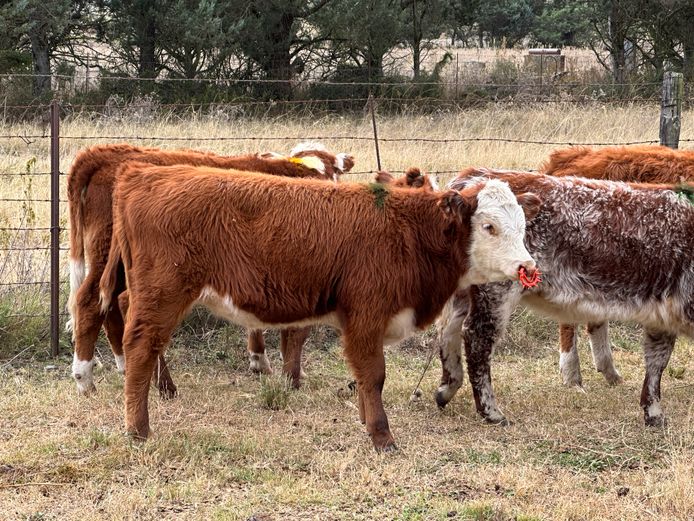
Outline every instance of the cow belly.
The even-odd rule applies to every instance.
[[[675,332],[692,337],[694,333],[694,325],[684,317],[681,304],[675,299],[667,298],[660,301],[655,301],[618,303],[593,300],[588,298],[572,300],[567,302],[534,294],[523,295],[521,302],[525,305],[541,314],[560,322],[571,323],[603,322],[607,320],[612,320],[638,323],[651,328]]]
[[[236,306],[230,296],[223,296],[219,294],[213,289],[209,287],[204,287],[195,304],[200,304],[206,307],[216,315],[238,325],[253,329],[274,328],[280,329],[288,327],[299,327],[311,325],[322,324],[328,325],[339,329],[340,325],[335,313],[329,313],[324,315],[308,317],[299,321],[284,323],[268,323],[261,320],[255,315],[245,311]]]

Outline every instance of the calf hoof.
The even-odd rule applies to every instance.
[[[623,379],[619,373],[615,371],[611,372],[603,372],[603,375],[610,386],[613,386],[618,385],[623,383]]]
[[[393,438],[390,434],[385,435],[372,436],[372,441],[374,445],[376,452],[381,453],[389,453],[394,452],[398,450]]]
[[[168,385],[164,386],[159,386],[159,394],[161,398],[165,400],[169,400],[177,397],[177,389],[175,385]]]
[[[566,374],[562,373],[562,381],[564,386],[571,387],[583,387],[581,375],[576,373]]]
[[[126,437],[136,442],[141,443],[147,440],[149,433],[149,426],[139,428],[131,427],[126,429]]]
[[[450,400],[450,398],[447,398],[443,391],[439,390],[437,390],[434,394],[434,398],[438,408],[442,410],[446,407]]]
[[[251,353],[250,356],[250,368],[251,372],[258,374],[264,374],[269,375],[273,373],[271,366],[267,357],[263,352],[263,354]]]
[[[502,415],[500,413],[497,417],[497,415],[484,416],[483,418],[485,422],[491,425],[502,426],[504,427],[512,425],[512,422]]]
[[[665,417],[661,415],[662,416],[645,416],[645,425],[648,427],[662,428],[667,426],[667,421]]]

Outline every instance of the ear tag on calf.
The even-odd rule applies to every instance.
[[[537,286],[542,281],[541,277],[541,273],[539,269],[535,269],[529,277],[526,270],[524,267],[520,267],[518,273],[520,282],[524,289],[529,289]]]
[[[314,156],[308,156],[306,157],[290,157],[289,161],[296,164],[300,164],[309,168],[322,172],[324,171],[324,166],[322,160]]]

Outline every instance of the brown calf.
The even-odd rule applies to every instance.
[[[167,348],[172,331],[194,303],[200,303],[233,322],[252,327],[282,327],[326,323],[342,330],[345,355],[357,379],[360,415],[377,450],[395,447],[380,397],[385,378],[384,347],[431,323],[455,289],[474,283],[517,278],[520,266],[533,271],[535,265],[522,243],[526,220],[518,201],[531,213],[537,210],[540,201],[530,193],[515,197],[503,182],[479,183],[464,190],[441,193],[350,183],[334,185],[307,179],[291,179],[186,166],[150,167],[130,163],[120,171],[114,194],[114,234],[123,259],[129,290],[129,306],[124,338],[126,362],[125,401],[126,429],[139,438],[149,434],[148,383],[159,355]],[[104,300],[114,293],[106,283]]]
[[[70,294],[68,306],[71,317],[68,327],[72,329],[75,346],[73,373],[80,393],[88,393],[96,390],[93,382],[94,348],[102,323],[121,372],[125,369],[122,347],[123,319],[116,298],[110,298],[112,305],[104,315],[99,311],[99,282],[108,258],[112,232],[112,192],[119,167],[126,161],[137,161],[157,165],[187,164],[254,171],[289,177],[309,177],[332,180],[353,166],[353,159],[346,154],[331,155],[320,144],[298,145],[292,152],[295,156],[288,158],[272,154],[259,155],[255,154],[227,157],[196,151],[165,151],[160,149],[135,147],[127,144],[95,146],[78,153],[68,176],[68,193],[71,226],[70,247]],[[176,390],[163,358],[159,362],[156,378],[162,396],[172,396]],[[115,292],[120,292],[126,287],[122,267],[116,271]],[[90,266],[87,274],[85,258]]]
[[[588,147],[572,147],[553,151],[541,168],[542,172],[555,176],[576,176],[595,179],[632,182],[677,184],[683,182],[694,181],[694,152],[677,150],[662,146],[654,145],[642,146],[619,146],[596,149]],[[593,359],[596,369],[603,374],[610,384],[621,383],[621,377],[614,365],[608,334],[608,322],[601,321],[587,325]],[[582,380],[577,349],[577,333],[575,324],[560,324],[560,370],[564,384],[582,387]]]
[[[280,349],[283,362],[283,372],[290,377],[295,388],[300,387],[300,380],[305,376],[301,366],[302,349],[306,339],[310,333],[311,327],[304,328],[294,328],[282,330]],[[389,184],[393,187],[417,189],[432,191],[439,188],[434,177],[422,173],[420,169],[413,167],[406,171],[405,175],[398,178],[386,171],[380,171],[375,174],[375,182],[383,184]],[[258,370],[251,366],[252,370],[269,374],[271,370],[267,359],[264,354],[264,346],[262,334],[262,330],[251,330],[248,346],[251,353],[251,362],[260,361]]]

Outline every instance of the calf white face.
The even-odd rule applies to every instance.
[[[535,269],[535,263],[524,245],[526,214],[533,217],[539,207],[539,199],[532,194],[524,194],[517,197],[510,189],[506,183],[496,180],[489,180],[477,196],[477,208],[471,219],[471,239],[469,253],[469,271],[465,278],[466,283],[475,284],[518,279],[521,266],[531,274]]]

